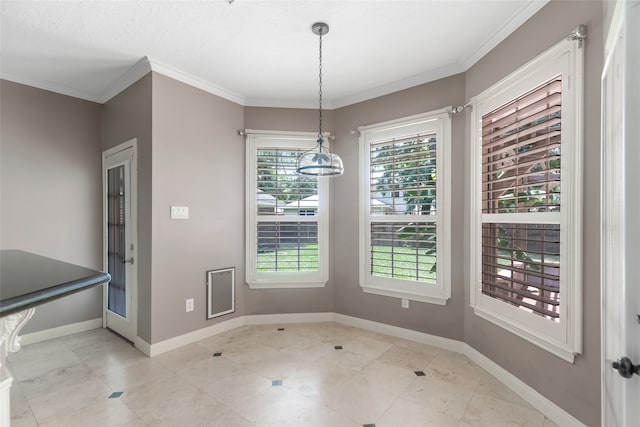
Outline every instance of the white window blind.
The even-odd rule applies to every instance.
[[[374,276],[435,283],[436,275],[436,247],[437,243],[435,215],[436,197],[436,135],[417,135],[400,141],[390,140],[370,144],[370,237],[370,273]],[[391,216],[396,217],[392,223],[386,219]]]
[[[251,287],[299,287],[322,286],[327,279],[327,246],[326,184],[316,177],[300,175],[296,171],[297,158],[314,145],[316,136],[306,133],[255,132],[247,136],[247,192],[250,196],[247,205],[247,280]]]
[[[306,222],[282,222],[258,221],[257,226],[258,243],[257,248],[257,271],[264,272],[318,271],[318,224]]]
[[[371,222],[371,274],[375,276],[434,283],[436,276],[436,228],[435,223],[422,222],[408,223],[378,222]]]
[[[370,144],[370,180],[371,214],[409,214],[424,215],[435,214],[436,186],[436,135],[418,135],[414,137],[398,141],[393,140],[374,143]],[[388,209],[381,209],[385,205]]]
[[[361,128],[361,208],[360,231],[361,235],[360,258],[361,264],[360,279],[363,290],[367,292],[440,304],[445,304],[450,295],[449,272],[449,233],[447,211],[449,204],[449,173],[447,166],[450,147],[450,118],[443,110]]]
[[[257,150],[257,179],[256,184],[257,196],[257,205],[260,215],[289,215],[297,213],[301,204],[304,205],[304,200],[314,199],[317,207],[318,181],[315,177],[296,174],[297,159],[306,150],[291,148],[275,148]]]
[[[257,230],[257,270],[267,272],[318,271],[318,221],[309,222],[291,221],[299,216],[308,216],[305,208],[301,210],[301,205],[306,206],[307,202],[312,201],[317,209],[318,196],[318,178],[296,173],[297,158],[305,151],[305,149],[277,148],[257,151],[257,198],[258,216],[256,224]]]

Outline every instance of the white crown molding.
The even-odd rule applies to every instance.
[[[151,71],[153,71],[233,102],[242,106],[255,107],[310,109],[318,108],[316,99],[301,100],[248,97],[160,62],[145,55],[129,69],[99,93],[88,92],[45,81],[37,81],[1,72],[0,78],[22,84],[77,98],[103,104],[117,95]],[[407,89],[466,71],[548,3],[551,0],[530,0],[513,14],[511,18],[504,21],[505,25],[495,31],[482,45],[467,58],[458,63],[414,75],[403,79],[339,98],[325,101],[323,107],[328,110],[340,108]]]
[[[243,95],[160,62],[145,55],[122,75],[98,94],[75,89],[49,82],[35,81],[4,73],[0,74],[1,78],[22,84],[94,102],[105,103],[126,89],[151,71],[158,73],[246,107],[257,107],[311,109],[317,108],[317,100],[299,100],[268,98],[248,98]],[[323,104],[323,109],[332,110],[387,95],[467,71],[472,66],[551,0],[532,0],[515,12],[511,18],[505,21],[505,25],[492,34],[478,50],[461,62],[421,73],[390,83],[332,100],[327,99]]]
[[[241,105],[245,106],[245,98],[244,96],[204,80],[162,63],[152,58],[146,56],[137,62],[118,79],[101,93],[99,97],[100,102],[104,103],[117,95],[151,71],[158,73],[191,86]]]
[[[249,98],[164,64],[145,56],[138,61],[122,75],[98,94],[78,90],[47,82],[35,81],[3,73],[0,78],[33,87],[69,96],[103,104],[107,102],[152,71],[246,107],[286,108],[301,109],[318,109],[317,100],[293,100],[270,98]],[[379,97],[457,74],[465,71],[461,65],[457,64],[423,73],[335,100],[323,100],[323,109],[332,110]]]
[[[344,97],[333,100],[333,108],[340,108],[379,97],[397,92],[434,81],[443,78],[452,76],[466,71],[461,64],[453,64],[447,66],[414,75],[391,83],[376,87]]]
[[[94,93],[79,90],[55,83],[44,81],[38,81],[2,72],[1,71],[0,76],[1,79],[40,89],[63,95],[64,95],[88,101],[99,103],[103,102],[99,95],[92,94]]]
[[[246,101],[244,96],[195,76],[189,74],[160,62],[152,58],[145,57],[149,63],[152,71],[174,79],[212,94],[244,106]]]
[[[304,109],[318,109],[318,99],[300,100],[292,100],[269,98],[246,98],[244,106],[249,107],[283,108]],[[323,110],[332,110],[336,108],[332,102],[327,100],[323,99]]]
[[[119,94],[151,71],[158,73],[246,107],[286,108],[301,109],[318,109],[317,99],[309,100],[299,100],[268,98],[249,98],[176,69],[145,56],[138,61],[115,81],[98,94],[81,91],[47,82],[32,81],[3,73],[0,78],[7,80],[65,95],[103,104]],[[465,71],[461,65],[457,64],[415,75],[398,81],[334,100],[323,100],[323,109],[332,110],[386,95],[460,73]]]
[[[464,71],[466,71],[505,39],[530,18],[547,4],[551,0],[532,0],[527,3],[517,10],[510,18],[505,20],[505,25],[499,28],[483,43],[481,47],[473,52],[469,57],[462,61]]]
[[[100,92],[99,97],[101,103],[105,103],[122,92],[123,91],[149,73],[152,69],[148,57],[143,57],[138,61],[117,79],[104,89],[104,90]]]

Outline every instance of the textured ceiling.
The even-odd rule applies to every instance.
[[[307,107],[316,106],[318,87],[318,38],[309,29],[314,22],[325,21],[331,29],[323,39],[323,86],[326,108],[339,107],[465,71],[545,4],[549,0],[506,0],[388,1],[276,0],[143,1],[1,1],[1,78],[103,103],[151,68],[244,105]]]

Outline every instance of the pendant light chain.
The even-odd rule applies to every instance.
[[[299,156],[296,165],[296,172],[302,175],[313,176],[322,176],[327,177],[343,175],[344,169],[342,160],[338,155],[333,153],[326,147],[324,147],[324,141],[322,127],[323,116],[322,105],[323,90],[322,85],[322,43],[323,35],[329,32],[329,26],[325,23],[321,22],[317,22],[312,25],[312,32],[319,37],[319,66],[318,70],[319,80],[319,85],[318,89],[319,97],[319,106],[318,110],[319,120],[319,127],[317,140],[315,146],[304,152]]]
[[[319,32],[319,133],[318,135],[319,141],[323,141],[322,132],[322,118],[323,120],[322,113],[322,41],[323,29],[321,28]]]

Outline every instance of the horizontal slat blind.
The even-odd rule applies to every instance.
[[[547,212],[560,210],[561,100],[562,81],[560,76],[484,116],[482,122],[483,147],[482,174],[482,196],[484,213]]]
[[[482,265],[483,293],[510,303],[530,310],[551,319],[559,319],[560,235],[560,226],[555,224],[540,225],[534,224],[482,224],[482,244],[483,250]]]
[[[258,253],[257,260],[257,271],[266,272],[285,272],[318,271],[318,224],[313,222],[258,222],[257,227],[257,249]]]
[[[418,135],[412,138],[374,143],[370,144],[370,214],[375,215],[430,215],[436,213],[436,135]]]
[[[305,199],[316,197],[314,204],[311,200],[311,205],[308,209],[317,208],[318,183],[317,178],[298,174],[296,170],[297,159],[305,150],[289,149],[279,149],[257,150],[257,203],[258,215],[299,215],[299,209],[306,209],[309,202],[305,203]]]
[[[377,222],[371,224],[371,274],[375,276],[434,283],[436,279],[436,223],[413,223]]]
[[[305,150],[292,148],[271,148],[257,151],[257,246],[256,271],[261,272],[299,272],[318,271],[318,223],[315,219],[318,211],[318,181],[316,177],[300,175],[296,171],[297,159]],[[296,222],[296,217],[305,219]],[[312,215],[314,219],[308,220]]]
[[[412,137],[371,143],[369,147],[370,173],[369,189],[370,211],[370,274],[373,276],[421,282],[436,283],[436,195],[436,180],[437,138],[434,133],[416,135]],[[405,221],[401,218],[410,215],[415,219]],[[423,216],[424,220],[416,221],[418,215]],[[384,218],[394,215],[393,220]]]
[[[531,214],[535,212],[559,212],[561,203],[560,182],[561,178],[562,78],[558,76],[482,117],[482,212],[486,214],[517,214],[519,219],[508,223],[482,222],[482,293],[489,296],[554,321],[560,320],[560,223],[536,224]]]

